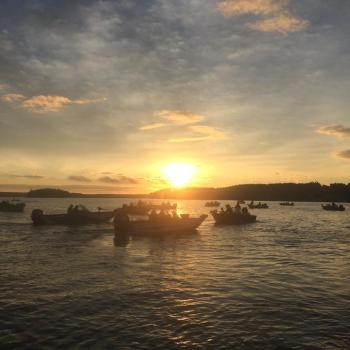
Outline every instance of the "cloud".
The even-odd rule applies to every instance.
[[[194,113],[184,111],[174,110],[162,110],[160,111],[155,113],[155,116],[157,116],[170,121],[176,124],[190,124],[195,123],[204,119],[202,115]]]
[[[263,32],[279,32],[285,34],[289,32],[295,32],[303,29],[308,26],[308,21],[299,18],[294,16],[287,12],[286,13],[282,13],[275,15],[275,16],[260,20],[254,23],[248,23],[247,26],[252,29]]]
[[[188,128],[193,132],[194,132],[200,135],[196,136],[175,138],[173,138],[168,141],[174,143],[193,142],[201,141],[214,140],[221,140],[226,138],[226,134],[222,131],[216,128],[210,126],[204,125],[193,125]]]
[[[150,130],[163,127],[164,126],[166,125],[163,123],[150,123],[152,124],[148,124],[143,126],[138,129],[141,130]]]
[[[246,23],[246,26],[251,29],[262,32],[277,32],[285,34],[302,30],[306,28],[309,24],[309,22],[298,17],[293,14],[288,7],[289,3],[289,0],[222,0],[224,1],[219,1],[217,6],[222,15],[229,16],[253,15],[262,17],[258,21]]]
[[[67,179],[72,181],[81,182],[91,182],[91,179],[88,178],[84,176],[78,175],[72,175],[67,178]]]
[[[338,152],[336,155],[338,157],[346,159],[350,159],[350,149],[348,150],[346,150]]]
[[[76,104],[81,105],[98,102],[106,100],[104,98],[100,99],[89,99],[71,100],[70,98],[62,96],[52,96],[38,95],[40,96],[35,96],[22,102],[21,105],[24,108],[32,111],[37,113],[56,112],[63,108],[64,106],[72,104]]]
[[[323,126],[318,129],[317,130],[318,133],[328,135],[335,136],[341,138],[345,138],[350,137],[350,127],[346,127],[342,125],[338,124],[334,125]]]
[[[135,179],[124,176],[119,176],[114,178],[109,176],[103,176],[98,179],[98,181],[105,183],[112,184],[136,184],[139,182]]]
[[[44,177],[45,176],[37,175],[25,175],[9,174],[8,174],[1,175],[4,177],[11,178],[15,178],[32,179],[43,179]]]
[[[12,94],[7,94],[2,96],[1,99],[5,102],[10,103],[19,102],[25,99],[26,97],[24,95],[15,93],[10,93]]]
[[[224,1],[219,1],[218,8],[223,14],[228,15],[244,15],[248,14],[261,15],[265,15],[275,13],[281,11],[288,4],[288,0],[226,0]]]

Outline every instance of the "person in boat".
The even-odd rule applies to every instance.
[[[150,213],[149,214],[149,220],[152,220],[153,221],[157,219],[158,217],[158,215],[155,209],[152,209]]]
[[[237,201],[235,208],[235,213],[237,214],[241,214],[241,207],[239,203],[239,201]]]
[[[176,219],[180,219],[180,218],[176,211],[173,211],[172,214],[172,218]]]
[[[74,208],[74,207],[71,203],[67,210],[67,214],[71,214]]]
[[[228,214],[232,214],[233,213],[233,209],[232,209],[231,205],[227,204],[226,207],[226,213]]]
[[[243,207],[241,211],[242,215],[248,215],[249,213],[248,209],[246,208],[248,207]]]

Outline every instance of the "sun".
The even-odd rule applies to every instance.
[[[173,163],[168,165],[163,168],[163,172],[167,180],[171,185],[172,187],[176,187],[177,188],[185,186],[190,183],[196,171],[196,167],[190,164],[177,163]]]

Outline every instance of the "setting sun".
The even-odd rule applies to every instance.
[[[170,164],[163,168],[163,173],[164,173],[167,180],[171,185],[173,187],[181,187],[187,185],[192,179],[196,171],[196,169],[193,165],[189,164],[185,164],[173,163],[174,164]]]

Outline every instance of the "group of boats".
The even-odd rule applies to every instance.
[[[196,217],[192,217],[188,214],[184,214],[178,215],[176,211],[177,207],[176,203],[165,202],[158,204],[142,201],[135,203],[125,204],[120,208],[113,210],[104,210],[100,208],[96,211],[91,211],[82,205],[70,205],[66,213],[54,214],[46,214],[40,209],[34,209],[31,214],[31,218],[34,225],[72,225],[105,224],[114,221],[115,237],[123,237],[133,235],[162,234],[194,232],[209,215],[204,214]],[[242,208],[241,205],[245,201],[237,201],[236,205],[232,207],[228,204],[223,208],[210,211],[216,225],[239,225],[251,223],[256,221],[257,216],[250,213],[248,209],[265,209],[269,208],[267,203],[256,202],[252,201]],[[17,200],[3,200],[0,204],[0,211],[9,212],[23,212],[26,204]],[[323,210],[336,211],[344,211],[345,207],[341,204],[330,203],[332,204],[322,204]],[[205,203],[205,207],[220,207],[220,202],[215,201]],[[280,206],[294,206],[294,202],[280,202]]]

